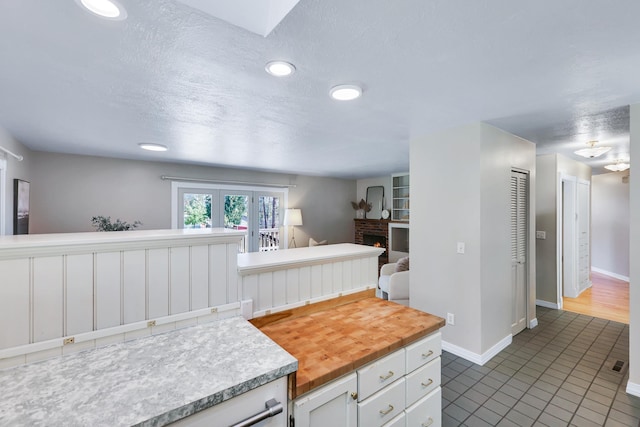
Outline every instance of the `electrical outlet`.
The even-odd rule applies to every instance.
[[[546,231],[536,231],[536,239],[546,239]]]
[[[150,321],[147,322],[147,327],[151,327],[156,326],[156,321],[154,320]]]
[[[63,345],[66,345],[75,343],[75,338],[73,337],[68,337],[63,339]]]
[[[455,325],[455,315],[452,313],[447,313],[447,322],[446,320],[447,325]]]
[[[457,245],[457,253],[460,254],[464,254],[465,252],[465,243],[463,242],[458,242]]]

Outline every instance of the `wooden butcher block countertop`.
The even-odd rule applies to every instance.
[[[370,292],[366,291],[359,296],[344,297],[256,319],[252,323],[298,360],[298,370],[290,379],[290,398],[294,398],[390,353],[440,329],[445,324],[445,320],[439,317],[391,302],[370,296]]]

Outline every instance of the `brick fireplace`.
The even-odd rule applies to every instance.
[[[388,262],[388,225],[391,220],[359,219],[354,219],[355,223],[355,230],[354,243],[374,246],[377,244],[385,248],[385,252],[379,256],[379,268]]]

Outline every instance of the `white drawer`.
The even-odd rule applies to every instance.
[[[406,347],[406,366],[407,372],[411,372],[421,366],[441,355],[441,333],[437,332],[426,337],[417,342]]]
[[[442,402],[441,393],[441,388],[439,387],[413,405],[406,409],[406,427],[441,427],[442,422],[441,415],[441,406]]]
[[[383,427],[405,427],[406,419],[406,417],[404,411],[403,412],[394,418],[394,419],[383,425]]]
[[[440,385],[441,379],[441,359],[437,358],[426,365],[407,375],[406,378],[406,396],[407,406],[412,404],[424,396],[428,394]]]
[[[401,413],[402,413],[405,407],[405,379],[401,378],[364,401],[358,404],[358,422],[359,426],[374,427],[378,427],[383,425]]]
[[[392,383],[405,375],[405,349],[400,349],[391,354],[372,363],[362,368],[357,370],[358,380],[358,401],[362,401],[384,387]]]

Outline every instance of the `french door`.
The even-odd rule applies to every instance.
[[[252,191],[245,189],[223,188],[224,189],[191,187],[181,186],[177,192],[177,215],[178,221],[173,225],[179,228],[223,228],[239,230],[245,230],[247,234],[240,247],[240,252],[273,251],[284,247],[285,240],[283,234],[282,223],[285,200],[284,192],[271,192],[259,190]]]

